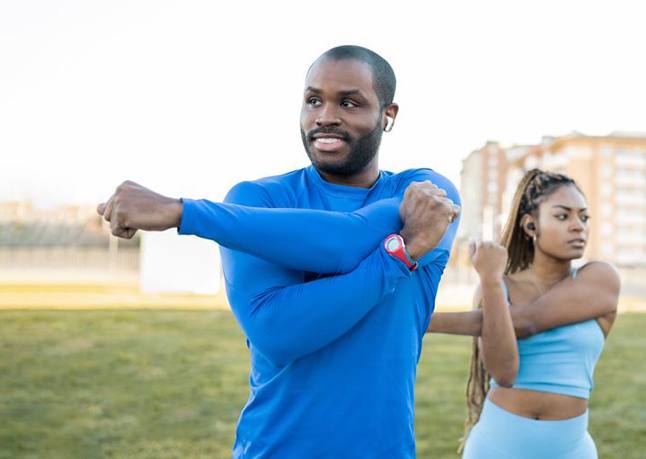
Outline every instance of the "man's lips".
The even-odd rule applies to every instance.
[[[310,139],[327,138],[332,138],[345,139],[347,136],[340,133],[332,132],[316,132],[318,133],[310,134]]]
[[[338,136],[332,135],[319,134],[314,137],[312,142],[314,147],[319,151],[332,152],[336,151],[344,147],[347,142],[342,138]]]

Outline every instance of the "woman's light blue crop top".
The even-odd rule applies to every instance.
[[[605,338],[601,328],[596,319],[592,319],[547,330],[524,339],[518,339],[519,363],[519,368],[513,388],[527,389],[531,390],[561,394],[588,399],[593,386],[593,372],[603,348]],[[499,387],[492,377],[490,383],[490,388]],[[503,280],[503,289],[510,302],[507,288]],[[573,271],[574,278],[577,271]]]

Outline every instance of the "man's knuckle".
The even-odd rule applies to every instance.
[[[134,183],[129,180],[125,180],[117,187],[117,191],[123,191],[125,190],[130,186]]]

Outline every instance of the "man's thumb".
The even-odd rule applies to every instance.
[[[97,207],[97,213],[102,216],[105,210],[106,204],[104,203],[100,203]]]

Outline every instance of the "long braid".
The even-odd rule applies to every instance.
[[[560,187],[569,185],[574,186],[581,192],[575,181],[566,175],[535,169],[526,172],[519,184],[514,195],[508,219],[505,225],[501,239],[501,245],[507,248],[508,258],[505,275],[526,269],[532,264],[534,256],[534,244],[532,239],[527,236],[521,224],[524,215],[529,214],[536,218],[540,203]],[[466,390],[467,411],[464,434],[459,441],[458,454],[461,454],[470,431],[479,419],[489,387],[490,376],[485,367],[481,357],[478,342],[478,337],[473,337],[472,354],[470,362],[470,370]],[[476,307],[481,308],[481,302]]]

